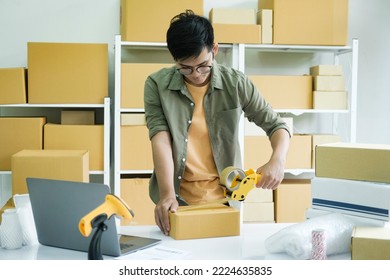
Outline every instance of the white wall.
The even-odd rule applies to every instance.
[[[109,43],[109,91],[113,94],[114,75],[113,71],[114,63],[114,35],[119,33],[119,0],[0,0],[0,67],[14,67],[27,66],[27,41]],[[390,91],[388,87],[390,62],[390,37],[388,33],[390,29],[390,0],[350,0],[349,29],[349,38],[359,38],[359,68],[358,99],[357,142],[384,143],[390,143],[390,125],[388,121],[390,117]],[[222,1],[204,0],[205,14],[214,6],[247,7],[257,8],[257,0],[228,0]]]

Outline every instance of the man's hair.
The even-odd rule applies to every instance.
[[[205,18],[196,14],[191,10],[187,10],[184,12],[179,14],[172,18],[166,37],[168,49],[173,57],[175,61],[187,59],[193,57],[198,57],[205,47],[210,51],[212,50],[214,39],[214,32],[211,23]]]

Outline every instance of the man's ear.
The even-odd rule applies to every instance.
[[[214,57],[217,55],[218,51],[219,48],[218,43],[214,43],[212,49],[212,51],[214,55]]]

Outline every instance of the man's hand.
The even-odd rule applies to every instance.
[[[256,186],[256,187],[266,189],[270,189],[275,190],[279,185],[283,179],[284,177],[284,163],[274,160],[273,162],[271,159],[268,163],[262,166],[257,169],[256,173],[261,174],[261,178],[258,182]]]
[[[161,198],[159,202],[157,204],[155,208],[155,221],[158,226],[162,232],[166,235],[168,235],[170,230],[169,216],[169,212],[176,212],[176,211],[178,207],[178,203],[175,197],[169,197],[165,198]]]

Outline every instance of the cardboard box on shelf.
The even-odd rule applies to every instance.
[[[139,126],[146,126],[146,121],[145,114],[143,113],[121,113],[121,125],[124,126],[128,125]]]
[[[121,66],[121,108],[144,108],[144,88],[145,82],[148,76],[153,73],[163,68],[173,67],[173,64],[155,63],[122,63]]]
[[[313,109],[326,110],[346,110],[348,107],[348,99],[347,92],[345,91],[313,91]]]
[[[244,136],[244,168],[248,169],[257,167],[268,162],[272,153],[272,150],[270,142],[267,136]],[[293,135],[290,142],[290,146],[289,151],[286,162],[285,169],[311,169],[311,152],[312,148],[311,139],[311,135]]]
[[[257,12],[257,22],[260,26],[261,24],[262,34],[262,44],[272,44],[273,42],[273,11],[269,9],[263,9]]]
[[[120,196],[134,212],[135,216],[129,221],[121,220],[121,225],[155,225],[154,212],[155,205],[152,201],[149,196],[149,178],[127,178],[120,180],[121,187],[120,190]]]
[[[89,150],[89,167],[91,171],[100,171],[104,170],[104,125],[62,125],[49,123],[44,126],[44,150]]]
[[[278,223],[302,222],[306,219],[305,215],[306,211],[311,205],[311,187],[310,180],[298,179],[286,179],[282,181],[282,182],[274,192],[275,216],[275,221]]]
[[[333,65],[317,65],[310,67],[310,75],[313,76],[342,76],[343,74],[343,72],[342,65],[338,65],[337,64]]]
[[[27,81],[26,74],[27,70],[21,66],[17,68],[0,68],[0,104],[23,104],[27,103],[26,81]]]
[[[28,103],[40,103],[45,104],[49,103],[58,104],[103,104],[104,98],[108,96],[108,44],[67,43],[50,43],[28,42]]]
[[[355,227],[352,232],[351,245],[351,260],[390,260],[390,229],[381,227]]]
[[[169,234],[173,238],[179,240],[186,239],[209,238],[213,237],[234,236],[240,235],[240,211],[234,208],[223,205],[212,207],[205,209],[185,209],[192,206],[180,206],[177,211],[173,213],[169,213],[170,224],[171,228]]]
[[[327,134],[315,134],[313,135],[312,136],[312,168],[315,168],[315,149],[317,145],[319,145],[331,143],[337,143],[342,141],[341,137],[339,135]]]
[[[91,110],[86,111],[76,110],[78,111],[72,110],[65,110],[61,111],[61,124],[64,125],[94,125],[95,123],[95,112]]]
[[[390,145],[380,144],[354,143],[330,143],[316,146],[316,164],[315,175],[318,177],[322,177],[343,179],[367,181],[377,182],[390,183]]]
[[[261,44],[261,26],[254,24],[213,24],[215,40],[215,42],[222,43],[236,43],[257,44]]]
[[[11,156],[23,149],[43,149],[43,127],[46,122],[46,117],[0,117],[0,135],[1,133],[0,142],[0,170],[5,171],[11,170]]]
[[[356,216],[370,218],[378,220],[389,221],[390,199],[390,184],[379,183],[375,182],[340,179],[315,177],[311,180],[312,192],[312,207],[314,208],[348,214]]]
[[[258,2],[258,9],[269,9],[273,10],[274,15],[274,44],[309,45],[346,45],[348,42],[348,0],[302,0],[296,1],[274,0],[262,0]]]
[[[268,222],[266,223],[274,222],[274,203],[272,202],[249,202],[245,200],[243,204],[243,222]]]
[[[271,104],[273,108],[278,109],[313,109],[313,98],[312,94],[313,88],[311,76],[283,76],[261,75],[250,75],[249,77],[267,102]]]
[[[171,19],[178,14],[183,12],[187,9],[193,10],[195,14],[203,15],[203,0],[167,0],[156,8],[156,0],[145,0],[141,1],[137,0],[120,0],[120,33],[123,41],[152,42],[166,42],[166,33],[169,27]]]
[[[344,76],[314,76],[313,79],[314,79],[313,88],[314,91],[345,91],[345,81]]]
[[[153,164],[153,159],[152,155],[151,146],[146,125],[121,125],[121,148],[120,165],[121,170],[152,170],[154,165]],[[126,117],[131,120],[131,113]]]
[[[212,8],[209,13],[209,19],[212,24],[257,24],[256,13],[256,9],[244,8]]]
[[[89,182],[89,153],[85,150],[22,150],[12,156],[11,163],[12,161],[12,194],[23,194],[28,193],[26,182],[26,178],[30,177],[73,181],[84,182]]]

